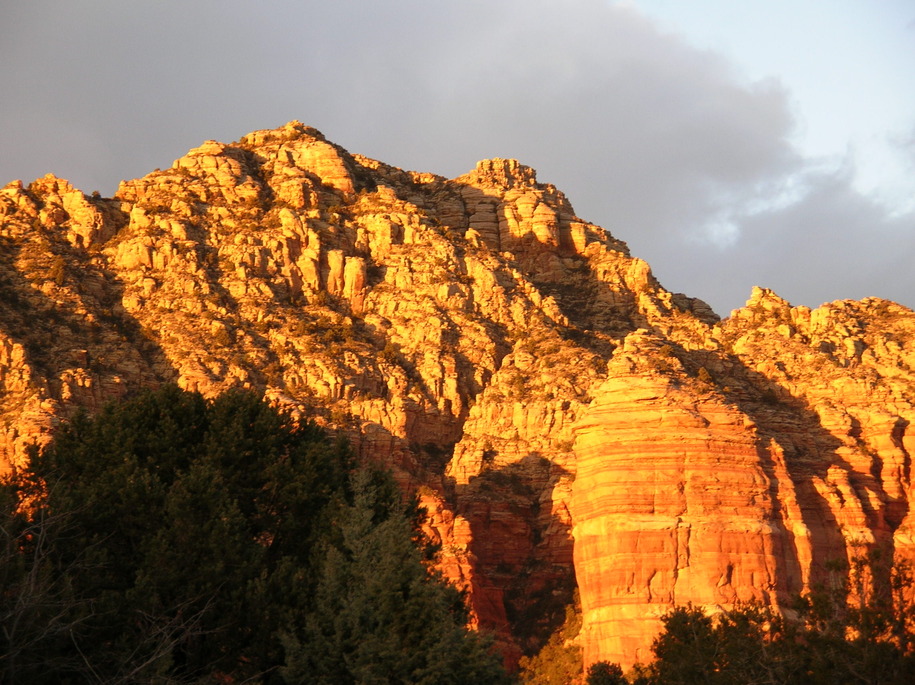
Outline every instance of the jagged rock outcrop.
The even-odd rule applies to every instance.
[[[89,197],[54,176],[0,189],[0,459],[6,469],[24,462],[29,444],[46,440],[59,420],[145,386],[169,382],[210,395],[235,386],[261,389],[271,401],[347,434],[362,457],[389,464],[406,490],[418,490],[429,512],[425,530],[441,545],[440,569],[467,590],[477,623],[497,630],[508,660],[536,649],[560,621],[577,583],[582,599],[585,660],[640,658],[658,626],[657,618],[675,601],[717,607],[750,597],[777,604],[814,581],[826,560],[846,554],[851,542],[892,545],[899,555],[914,555],[911,475],[913,384],[912,311],[885,301],[839,302],[816,309],[794,308],[767,290],[755,290],[748,305],[722,322],[702,301],[666,291],[622,242],[577,217],[565,196],[516,160],[488,159],[457,180],[406,171],[342,150],[314,130],[294,121],[279,129],[253,132],[232,145],[208,141],[164,169],[122,184],[113,198]]]

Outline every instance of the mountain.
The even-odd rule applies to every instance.
[[[825,578],[834,563],[871,547],[886,548],[899,559],[915,559],[911,458],[915,450],[915,313],[886,300],[838,301],[817,308],[793,307],[769,290],[755,288],[746,306],[722,320],[702,301],[665,290],[623,242],[576,216],[566,196],[516,160],[488,159],[457,179],[402,170],[343,150],[313,129],[294,121],[278,129],[253,132],[232,145],[208,141],[165,169],[121,184],[113,199],[86,195],[54,175],[0,189],[0,459],[5,470],[24,462],[27,444],[46,442],[57,422],[142,388],[172,382],[210,397],[235,386],[261,389],[272,402],[348,436],[361,458],[388,465],[406,491],[418,491],[429,513],[425,531],[441,546],[440,569],[467,591],[476,622],[496,631],[509,661],[536,650],[561,620],[577,586],[582,604],[584,662],[643,660],[669,606],[690,603],[712,609],[754,599],[784,608],[792,596]]]

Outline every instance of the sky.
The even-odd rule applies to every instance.
[[[841,298],[885,297],[915,308],[915,4],[909,0],[337,0],[158,0],[149,3],[114,0],[0,0],[0,184],[55,173],[83,190],[111,196],[120,182],[163,167],[209,138],[231,143],[252,130],[279,127],[293,118],[315,127],[344,148],[400,167],[455,177],[487,157],[516,158],[566,193],[580,217],[604,227],[649,263],[664,287],[706,300],[723,317],[746,301],[754,284],[770,288],[793,304],[812,306]]]

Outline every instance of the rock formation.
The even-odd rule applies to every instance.
[[[497,631],[508,659],[536,649],[559,622],[577,584],[582,598],[584,659],[631,662],[646,655],[660,616],[673,604],[690,602],[713,609],[753,598],[778,606],[822,576],[824,565],[860,544],[885,546],[907,559],[915,556],[915,512],[910,514],[915,314],[897,304],[874,299],[795,309],[768,290],[755,289],[747,305],[722,321],[701,301],[666,291],[622,242],[576,216],[566,197],[516,160],[489,159],[456,180],[402,170],[347,152],[310,128],[293,121],[280,129],[254,132],[231,145],[208,141],[164,169],[122,184],[113,198],[89,197],[53,176],[0,189],[0,457],[4,470],[24,463],[28,444],[46,441],[58,421],[146,386],[172,381],[210,396],[235,386],[261,389],[271,401],[347,435],[362,457],[390,465],[405,489],[419,492],[428,512],[426,532],[441,545],[439,565],[445,575],[468,590],[476,622]]]
[[[861,546],[888,549],[901,558],[912,559],[910,461],[915,439],[908,428],[915,415],[912,399],[911,312],[896,304],[877,300],[831,303],[816,310],[793,308],[769,291],[755,289],[746,307],[706,331],[702,341],[675,333],[664,338],[641,330],[629,335],[609,360],[607,378],[576,427],[577,480],[571,506],[575,537],[575,562],[585,615],[585,661],[607,659],[629,663],[649,656],[646,635],[657,633],[659,617],[673,604],[693,603],[712,611],[753,600],[785,608],[791,597],[824,579],[831,561],[850,559]]]

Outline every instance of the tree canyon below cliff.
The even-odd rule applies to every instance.
[[[911,457],[915,450],[915,313],[887,300],[836,301],[814,309],[793,306],[765,288],[754,288],[746,305],[722,320],[701,300],[666,291],[624,242],[577,216],[566,196],[516,160],[490,159],[456,179],[402,170],[342,149],[314,129],[294,121],[278,129],[252,132],[231,145],[208,140],[163,170],[121,184],[113,198],[89,196],[54,175],[0,189],[0,469],[23,466],[29,444],[46,443],[59,422],[145,388],[173,382],[211,398],[235,386],[260,390],[270,402],[348,437],[360,459],[389,467],[405,492],[418,492],[427,511],[425,531],[440,547],[438,568],[467,594],[475,623],[494,631],[509,663],[536,651],[562,620],[577,588],[580,595],[584,662],[643,662],[669,608],[689,603],[713,611],[753,600],[781,608],[862,546],[886,549],[899,560],[915,560]]]

